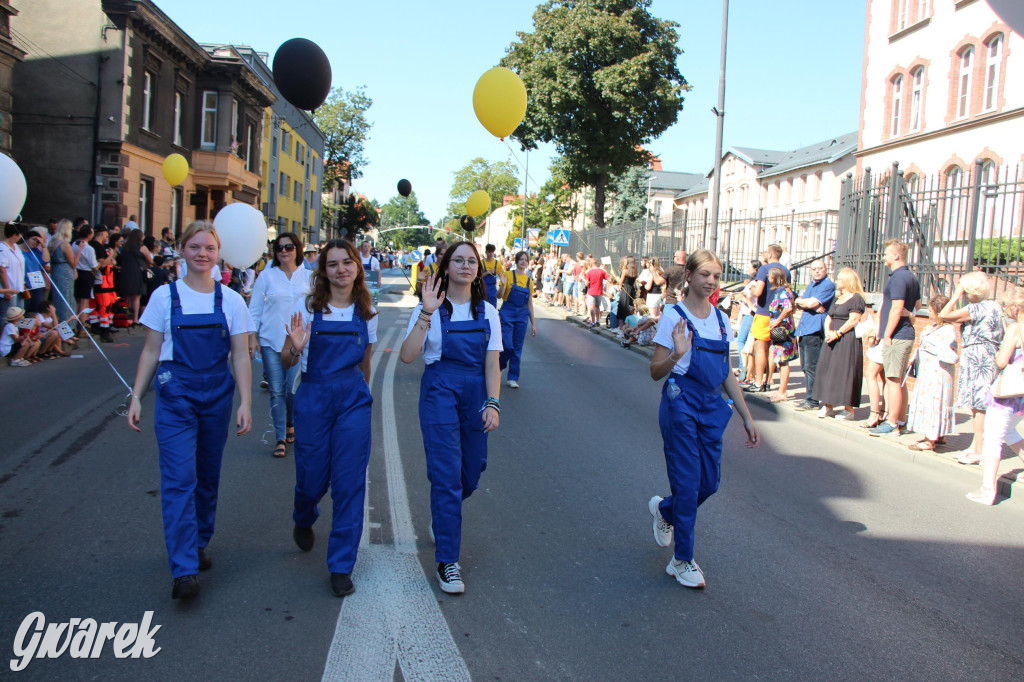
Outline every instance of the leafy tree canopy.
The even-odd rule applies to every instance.
[[[406,226],[429,226],[430,222],[422,212],[419,207],[415,192],[406,197],[395,195],[381,208],[381,229],[385,229]]]
[[[362,169],[369,163],[364,155],[364,144],[368,138],[371,125],[365,114],[374,102],[366,95],[363,86],[348,92],[339,87],[332,90],[326,101],[314,114],[314,121],[325,134],[324,169],[324,187],[328,186],[338,179],[344,179],[350,182],[362,176]]]
[[[643,149],[677,120],[688,84],[678,70],[678,24],[656,18],[648,11],[652,0],[546,0],[534,13],[534,32],[520,32],[500,64],[520,73],[530,97],[525,119],[513,136],[526,148],[535,148],[538,142],[554,142],[565,164],[563,178],[574,188],[591,185],[595,188],[595,224],[604,227],[605,188],[610,176],[647,163],[650,155]]]
[[[448,214],[454,216],[465,214],[465,202],[473,191],[486,190],[490,197],[492,210],[503,205],[504,196],[518,194],[519,182],[517,175],[517,167],[509,161],[490,163],[479,156],[455,172],[449,199]]]
[[[380,217],[377,210],[378,206],[377,202],[358,195],[351,195],[345,204],[341,205],[338,215],[338,228],[342,237],[353,241],[357,235],[379,225]]]
[[[648,195],[648,184],[649,170],[642,166],[635,166],[612,178],[610,184],[614,205],[612,224],[616,225],[640,220],[646,214]]]

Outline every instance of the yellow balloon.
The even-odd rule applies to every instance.
[[[483,190],[477,190],[472,193],[467,200],[465,206],[467,215],[474,216],[479,216],[486,212],[490,207],[490,198],[488,193]]]
[[[162,169],[164,177],[172,187],[180,184],[187,178],[189,171],[189,166],[187,160],[180,154],[174,153],[165,158]]]
[[[473,105],[477,118],[490,133],[502,139],[514,132],[525,116],[527,105],[527,92],[524,83],[516,73],[505,67],[495,67],[484,73],[477,82],[473,94]]]

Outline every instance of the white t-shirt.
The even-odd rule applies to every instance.
[[[722,338],[717,310],[712,306],[708,318],[699,318],[686,308],[681,302],[679,306],[683,309],[700,336],[707,340],[721,340]],[[680,321],[680,317],[673,306],[668,306],[664,310],[659,322],[653,342],[670,350],[674,348],[672,337],[672,331],[676,323]],[[683,374],[687,372],[692,352],[692,342],[691,347],[674,366],[673,372]],[[734,335],[727,317],[722,313],[726,335],[726,340],[732,342]]]
[[[737,298],[740,304],[740,316],[750,315],[754,315],[754,306],[751,305],[750,300],[752,299],[751,292],[753,284],[756,280],[751,279],[744,287],[742,291],[743,296]]]
[[[135,221],[130,220],[125,223],[123,227],[123,232],[128,232],[134,230],[140,229],[138,225]]]
[[[0,338],[0,357],[5,357],[10,354],[14,343],[17,339],[19,335],[19,331],[15,324],[9,323],[5,323]]]
[[[282,350],[286,336],[286,327],[290,324],[291,316],[298,304],[303,300],[310,290],[312,272],[303,267],[297,268],[290,277],[278,267],[266,267],[253,285],[249,309],[254,324],[259,331],[259,342],[261,346],[268,346],[278,353]]]
[[[74,253],[77,255],[82,252],[78,259],[77,270],[89,271],[96,269],[98,264],[94,248],[87,242],[82,242],[80,247],[77,241],[72,248]]]
[[[430,327],[425,335],[422,350],[425,364],[432,364],[440,359],[442,339],[440,315],[439,309],[432,313]],[[500,321],[497,311],[489,302],[484,302],[485,315],[490,325],[490,336],[487,347],[487,351],[503,351],[502,343]],[[452,303],[452,313],[449,319],[453,322],[458,322],[472,320],[471,301],[463,304]],[[423,304],[418,304],[413,310],[407,330],[407,337],[418,319]]]
[[[340,322],[347,322],[353,319],[355,308],[354,304],[343,308],[337,308],[328,304],[329,312],[322,314],[323,321]],[[311,324],[315,315],[306,308],[304,300],[299,300],[294,307],[293,311],[301,314],[303,318],[303,325]],[[366,321],[367,325],[368,343],[373,344],[377,342],[377,330],[379,316],[375,316]],[[301,355],[301,371],[305,372],[307,368],[307,362],[309,350],[308,341]]]
[[[149,328],[164,334],[159,358],[160,362],[173,360],[173,340],[170,331],[171,302],[170,284],[160,286],[154,291],[140,319],[140,323]],[[244,300],[240,294],[222,285],[222,308],[226,317],[229,331],[232,336],[256,331]],[[191,290],[185,282],[180,280],[176,283],[183,315],[210,313],[214,311],[215,292],[202,293]]]
[[[0,241],[0,264],[5,270],[8,284],[8,288],[13,289],[19,292],[23,291],[25,287],[25,261],[23,252],[20,249],[12,248],[5,242]]]
[[[379,260],[375,257],[371,255],[371,256],[364,258],[361,255],[361,259],[364,270],[373,270],[380,271],[380,264]]]

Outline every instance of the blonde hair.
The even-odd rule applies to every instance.
[[[896,239],[891,239],[883,242],[883,249],[891,247],[898,253],[902,261],[906,261],[908,250],[907,244]]]
[[[206,220],[196,220],[188,225],[183,232],[181,239],[181,249],[183,250],[189,241],[201,232],[207,232],[212,236],[219,250],[221,244],[220,239],[213,222]]]
[[[688,256],[683,276],[683,284],[679,287],[672,286],[673,289],[679,289],[684,286],[688,289],[687,275],[695,272],[701,267],[709,263],[715,263],[721,271],[723,268],[722,261],[713,251],[701,248],[695,251]],[[667,284],[672,285],[672,281],[666,277]]]
[[[862,282],[856,270],[847,267],[842,269],[837,273],[835,281],[836,285],[841,288],[844,292],[850,293],[865,294]]]
[[[1020,286],[1016,286],[1011,290],[1007,290],[1003,295],[1003,299],[1002,301],[1004,306],[1013,306],[1017,307],[1017,316],[1019,319],[1024,311],[1024,287]]]
[[[70,241],[72,237],[73,227],[73,222],[67,219],[63,219],[58,222],[55,237],[60,240]]]
[[[984,300],[992,297],[992,284],[991,279],[986,273],[976,270],[963,275],[959,281],[966,294]]]
[[[785,271],[780,267],[774,267],[770,268],[767,276],[768,282],[774,286],[781,287],[788,287]]]

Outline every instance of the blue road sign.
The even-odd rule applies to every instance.
[[[523,238],[515,238],[513,248],[517,251],[521,251],[526,249],[527,240]]]
[[[567,230],[561,229],[559,230],[552,230],[548,232],[548,242],[554,245],[561,246],[569,246],[569,234]]]

